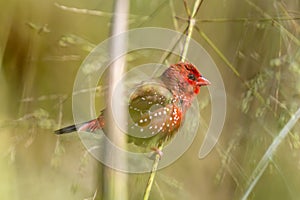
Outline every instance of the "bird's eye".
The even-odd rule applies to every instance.
[[[196,78],[194,74],[188,74],[188,78],[191,80],[196,81]]]

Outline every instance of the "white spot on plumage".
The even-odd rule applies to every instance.
[[[141,110],[135,107],[134,109],[135,111],[139,111]]]

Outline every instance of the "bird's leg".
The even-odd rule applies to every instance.
[[[163,153],[161,149],[157,147],[152,147],[151,149],[154,153],[154,159],[156,155],[159,155],[159,159],[160,161],[163,155]]]

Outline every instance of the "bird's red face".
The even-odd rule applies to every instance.
[[[193,88],[193,92],[195,95],[199,93],[200,91],[200,87],[203,86],[209,85],[210,83],[207,79],[202,76],[202,75],[194,65],[190,63],[186,63],[180,62],[182,63],[175,64],[174,67],[178,70],[180,71],[181,76],[182,76],[185,83],[187,83],[188,86],[192,86],[188,88]]]

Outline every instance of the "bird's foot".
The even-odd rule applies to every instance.
[[[163,155],[163,153],[159,148],[155,147],[152,147],[151,149],[153,152],[153,154],[150,158],[154,160],[157,155],[159,156],[159,159],[160,161]]]

